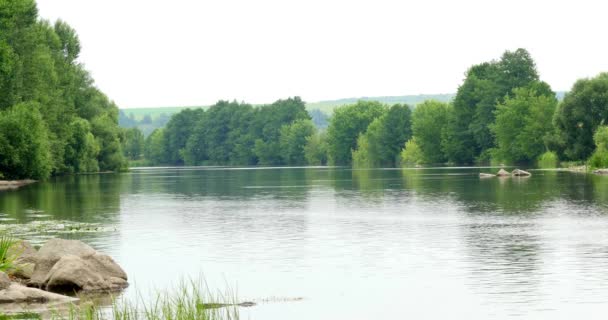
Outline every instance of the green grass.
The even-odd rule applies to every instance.
[[[14,261],[16,257],[12,256],[9,251],[11,247],[16,243],[15,239],[8,235],[4,234],[0,236],[0,271],[5,272],[14,269]]]
[[[103,319],[128,320],[239,320],[239,314],[236,296],[231,290],[224,293],[211,293],[204,282],[196,281],[182,281],[176,291],[166,291],[146,300],[142,299],[138,302],[132,302],[123,300],[116,300],[109,308],[105,308],[86,303],[78,305],[72,305],[66,310],[53,312],[51,319],[56,320],[98,320]]]
[[[544,153],[538,158],[538,159],[537,163],[538,167],[544,169],[548,169],[557,168],[559,163],[558,155],[554,152],[548,151]]]

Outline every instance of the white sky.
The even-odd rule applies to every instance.
[[[512,0],[508,1],[440,0],[397,1],[237,0],[206,1],[186,0],[158,1],[150,0],[38,0],[40,16],[53,21],[60,17],[77,30],[83,47],[80,59],[92,73],[98,86],[122,108],[211,104],[220,99],[235,99],[252,103],[263,103],[297,94],[307,101],[366,96],[447,93],[455,92],[469,66],[500,57],[503,51],[522,47],[528,49],[536,61],[541,77],[556,90],[568,90],[577,78],[593,76],[608,69],[608,4],[604,1],[558,1]]]

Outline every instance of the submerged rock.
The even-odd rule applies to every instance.
[[[608,169],[598,169],[593,171],[594,174],[603,175],[608,175]]]
[[[480,173],[479,176],[481,178],[487,178],[496,177],[496,175],[492,174],[484,173]]]
[[[111,257],[99,253],[81,241],[73,240],[53,239],[42,245],[35,258],[35,268],[29,283],[30,285],[49,290],[67,290],[102,291],[115,291],[128,286],[127,275],[122,269]]]
[[[507,171],[503,169],[500,169],[496,175],[497,176],[501,177],[510,176],[511,174]]]
[[[514,169],[512,173],[513,176],[530,176],[532,175],[528,172],[523,170],[518,169]]]

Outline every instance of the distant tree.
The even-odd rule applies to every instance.
[[[594,133],[601,124],[608,123],[608,73],[603,73],[594,78],[577,80],[570,92],[566,94],[556,113],[555,124],[559,137],[559,142],[563,156],[567,159],[572,160],[582,160],[587,158],[591,155],[595,148],[593,137]]]
[[[136,128],[124,129],[124,137],[122,147],[123,153],[125,157],[131,160],[137,160],[141,158],[143,154],[145,141],[143,134],[139,129]]]
[[[508,97],[496,110],[496,122],[490,128],[494,134],[497,142],[496,155],[498,159],[510,162],[535,162],[547,149],[544,142],[546,136],[551,135],[553,131],[552,118],[557,106],[557,99],[547,84],[538,82],[526,87],[514,89],[512,97]]]
[[[386,112],[386,108],[378,102],[366,101],[360,101],[355,104],[343,106],[336,109],[331,119],[327,132],[328,154],[330,163],[337,165],[350,165],[352,162],[352,150],[355,150],[357,146],[357,140],[360,134],[366,131],[371,122],[382,115]]]
[[[589,160],[588,163],[592,168],[608,168],[608,126],[603,125],[598,127],[594,135],[594,140],[596,148]]]
[[[441,147],[441,141],[443,133],[448,123],[448,118],[452,108],[449,104],[432,100],[428,100],[416,106],[412,116],[412,128],[413,134],[420,149],[422,154],[422,162],[429,164],[439,164],[444,163],[448,160]]]
[[[153,165],[167,164],[167,153],[165,147],[164,129],[156,129],[147,137],[145,141],[144,152],[145,159],[149,161]]]
[[[503,102],[505,98],[511,95],[513,89],[526,86],[539,79],[534,62],[527,51],[523,49],[518,49],[513,52],[506,51],[499,61],[486,62],[470,68],[464,82],[459,88],[453,103],[454,110],[448,121],[447,129],[443,135],[442,147],[449,161],[455,163],[472,163],[478,160],[487,160],[489,150],[494,147],[494,138],[488,127],[494,122],[494,111],[497,105]]]
[[[292,165],[302,165],[306,164],[305,151],[304,149],[307,143],[307,139],[315,133],[315,127],[311,120],[305,119],[299,119],[288,125],[283,125],[280,132],[280,139],[279,143],[282,157],[285,164]]]
[[[318,132],[308,137],[304,150],[305,157],[308,165],[326,165],[328,161],[327,156],[327,148],[326,133]]]
[[[424,156],[422,151],[416,141],[415,137],[406,142],[404,147],[401,153],[401,164],[405,166],[408,165],[416,165],[424,163]]]
[[[169,164],[177,165],[184,164],[184,154],[187,142],[193,131],[195,126],[203,117],[204,111],[201,109],[185,109],[178,113],[173,115],[165,127],[164,132],[165,145],[164,149],[166,153],[166,159]]]

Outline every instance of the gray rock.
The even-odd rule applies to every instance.
[[[528,172],[523,170],[517,169],[516,169],[512,171],[512,175],[515,176],[530,176],[532,175]]]
[[[34,288],[30,288],[17,283],[12,283],[7,287],[1,290],[0,291],[0,304],[13,303],[32,303],[63,302],[71,302],[76,301],[79,299],[49,292]]]
[[[3,290],[7,288],[11,285],[11,282],[9,278],[5,273],[1,272],[0,273],[0,290]]]
[[[32,245],[25,241],[17,241],[8,251],[8,255],[15,258],[14,264],[15,268],[8,273],[12,276],[24,279],[30,279],[32,276],[35,268],[37,251]]]
[[[48,290],[65,287],[77,288],[86,291],[112,291],[121,289],[128,286],[127,277],[123,270],[108,256],[100,254],[96,254],[86,258],[82,258],[72,255],[66,255],[59,260],[49,272],[44,282]]]
[[[594,170],[593,173],[600,175],[608,175],[608,169],[596,169],[598,170]]]
[[[98,253],[91,247],[79,241],[72,240],[52,239],[41,247],[36,256],[36,265],[29,284],[35,286],[49,290],[60,289],[71,289],[89,291],[113,291],[128,287],[127,276],[123,269],[109,256]]]
[[[511,174],[507,171],[503,169],[500,169],[496,175],[497,176],[501,177],[510,176]]]

